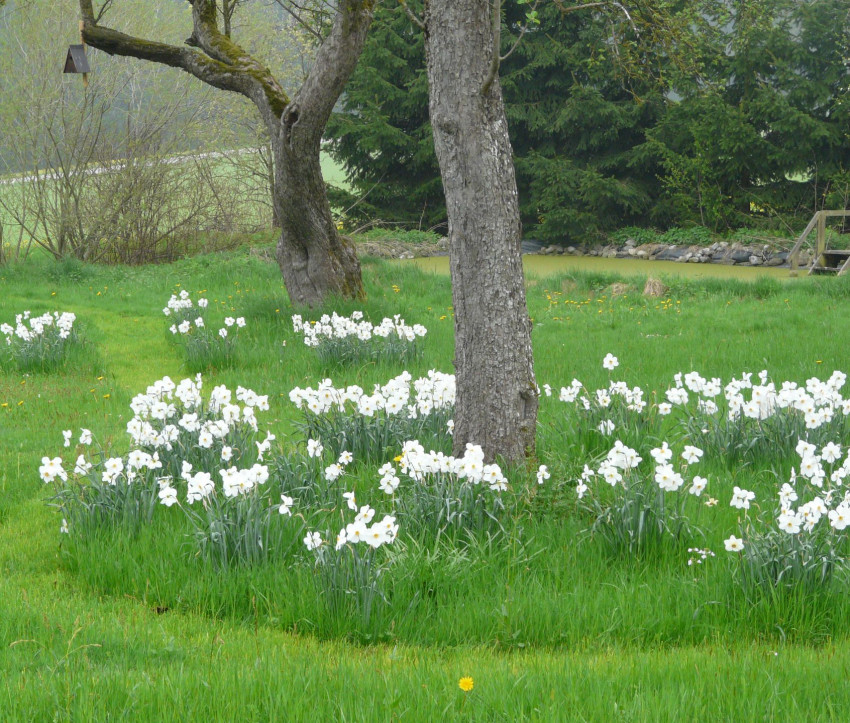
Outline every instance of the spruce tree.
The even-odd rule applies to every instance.
[[[644,152],[644,131],[655,122],[663,105],[660,93],[644,80],[635,83],[612,56],[609,23],[601,13],[588,11],[563,15],[555,4],[546,4],[539,9],[540,24],[530,28],[500,71],[516,167],[524,234],[548,241],[581,240],[588,232],[647,222],[660,188],[657,156]],[[354,192],[345,198],[335,197],[337,205],[347,206],[363,198],[348,214],[356,222],[370,217],[427,228],[445,221],[445,207],[429,121],[422,34],[401,7],[388,4],[376,10],[376,20],[340,108],[327,128],[333,154],[345,167]],[[508,51],[517,39],[528,8],[517,2],[506,2],[502,36],[503,53]],[[418,13],[422,3],[416,0],[409,6]]]

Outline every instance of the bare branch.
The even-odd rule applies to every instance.
[[[630,14],[626,7],[615,0],[609,0],[596,2],[592,2],[569,6],[565,6],[562,0],[552,0],[564,14],[580,10],[589,9],[599,7],[614,6],[623,13],[636,34],[640,33]]]
[[[519,45],[529,28],[529,21],[525,22],[521,29],[517,39],[508,52],[500,57],[500,62],[504,61],[510,57]],[[534,12],[538,7],[540,0],[535,0],[530,12]]]
[[[399,4],[403,7],[410,20],[417,26],[424,31],[426,28],[425,23],[416,14],[409,6],[405,0],[399,0]]]
[[[107,53],[143,59],[181,69],[212,86],[244,95],[254,102],[260,111],[266,124],[272,127],[277,123],[290,100],[270,71],[218,30],[215,0],[191,0],[193,11],[193,32],[186,44],[201,48],[204,53],[187,48],[139,38],[98,25],[92,6],[92,0],[79,0],[83,26],[82,33],[84,42]]]
[[[111,6],[114,0],[104,0],[103,4],[97,14],[95,18],[95,24],[99,23],[100,21],[105,15]]]
[[[279,6],[283,9],[303,28],[316,37],[320,43],[323,39],[321,33],[313,25],[306,21],[293,9],[294,3],[288,3],[283,0],[275,0]]]

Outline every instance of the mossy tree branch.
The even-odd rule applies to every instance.
[[[257,106],[267,126],[274,130],[290,100],[270,71],[249,54],[218,30],[215,0],[191,0],[193,11],[193,33],[186,43],[201,50],[142,39],[98,24],[91,0],[79,0],[82,20],[82,39],[91,46],[109,54],[133,57],[181,69],[213,87],[238,93],[247,97]]]

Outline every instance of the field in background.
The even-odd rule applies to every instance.
[[[263,179],[248,176],[240,170],[227,158],[210,158],[211,154],[204,154],[210,172],[236,195],[236,202],[240,210],[239,218],[243,227],[240,231],[247,232],[270,226],[270,196]],[[6,205],[22,208],[22,193],[31,182],[18,176],[0,177],[0,198]],[[3,242],[7,247],[17,245],[23,230],[15,217],[0,202],[0,224]],[[344,170],[327,154],[322,154],[322,171],[326,182],[335,186],[346,188]],[[200,174],[191,159],[181,158],[178,165],[190,175],[189,182],[200,185],[207,184],[206,178]],[[33,224],[37,216],[31,211],[24,214],[25,224]],[[49,180],[44,182],[48,191],[55,180]],[[23,236],[25,243],[29,236],[24,232]],[[99,174],[103,169],[96,169]]]

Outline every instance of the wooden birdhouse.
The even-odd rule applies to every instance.
[[[64,73],[79,73],[86,74],[91,72],[85,51],[85,46],[81,44],[73,44],[69,47],[64,68]]]

